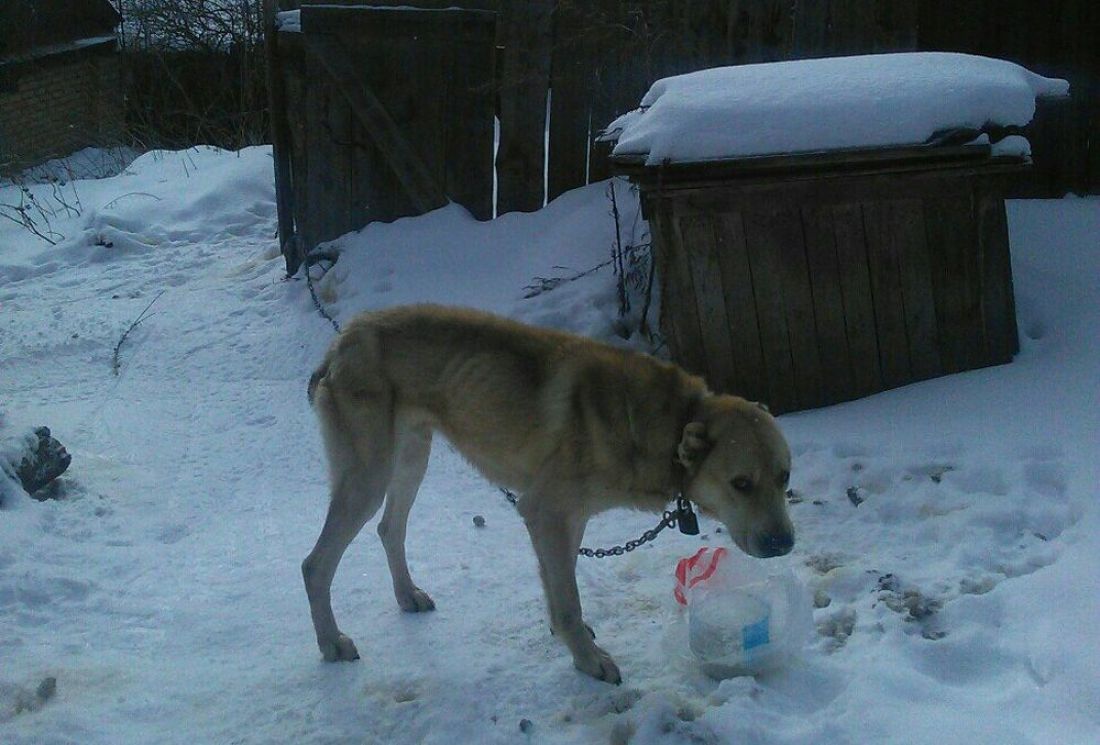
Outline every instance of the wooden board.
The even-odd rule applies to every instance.
[[[852,397],[859,397],[883,389],[884,385],[877,333],[867,243],[861,206],[857,203],[829,206],[832,217],[841,292],[845,316],[845,327],[851,361]]]
[[[288,109],[284,78],[279,52],[279,36],[275,27],[275,0],[263,0],[263,23],[268,99],[274,168],[279,244],[286,266],[287,276],[293,276],[297,271],[302,260],[296,246],[293,209],[292,154],[291,133],[287,119]]]
[[[328,90],[337,91],[347,99],[355,113],[391,166],[410,200],[419,211],[424,212],[443,206],[446,201],[441,185],[417,150],[406,138],[406,132],[416,123],[403,120],[400,126],[374,93],[358,67],[352,64],[348,48],[333,36],[322,34],[310,34],[305,37],[306,48],[319,64],[317,69],[323,72],[331,87],[325,90],[326,100]],[[331,164],[332,158],[322,158],[323,162]],[[321,133],[330,128],[321,124]],[[318,178],[330,179],[326,173]]]
[[[1009,362],[1019,348],[1009,250],[1007,223],[1004,204],[999,195],[986,189],[978,189],[977,196],[978,254],[982,280],[981,285],[981,316],[983,320],[987,354],[985,364]]]
[[[799,409],[799,394],[794,351],[791,340],[784,294],[784,275],[782,265],[783,243],[790,239],[789,216],[767,207],[754,205],[754,209],[741,211],[753,285],[768,395],[761,400],[778,413]]]
[[[716,390],[735,391],[734,356],[729,333],[730,321],[727,314],[715,235],[712,218],[701,216],[687,216],[680,220],[679,224],[684,256],[687,260],[692,282],[692,290],[700,324],[700,331],[705,364],[705,375],[710,385]]]
[[[930,272],[939,330],[939,349],[943,373],[953,373],[972,368],[980,363],[980,355],[984,347],[978,287],[980,279],[976,248],[978,237],[975,228],[975,203],[972,190],[968,190],[964,195],[929,196],[924,203],[926,240],[930,250]]]
[[[822,385],[826,399],[832,401],[849,400],[857,395],[852,377],[852,362],[847,333],[844,300],[841,282],[841,270],[837,255],[834,209],[827,206],[808,205],[800,209],[814,310],[814,320],[822,371]]]
[[[938,331],[923,213],[923,202],[919,199],[900,199],[889,201],[893,241],[898,261],[905,318],[906,335],[909,347],[910,370],[913,380],[922,380],[943,374],[938,345]]]
[[[444,190],[450,199],[466,207],[477,220],[489,220],[494,216],[493,193],[494,171],[494,124],[491,114],[496,108],[496,93],[493,86],[495,58],[495,28],[491,23],[475,26],[465,33],[459,28],[451,38],[447,56],[451,73],[446,82],[447,94],[443,100],[441,114],[445,135],[440,156],[443,167]],[[433,71],[424,70],[424,79],[432,79]]]
[[[888,388],[900,386],[912,380],[900,265],[898,253],[899,247],[893,236],[892,210],[888,203],[868,201],[861,204],[868,249],[867,254],[876,332],[883,383]]]
[[[515,211],[533,211],[543,207],[545,196],[544,172],[545,158],[545,133],[551,50],[553,41],[552,0],[530,0],[522,3],[505,3],[501,6],[497,40],[501,55],[499,89],[500,139],[496,163],[498,178],[497,214]]]
[[[666,210],[656,209],[651,224],[655,236],[660,236],[654,245],[656,252],[658,276],[660,281],[663,312],[660,324],[674,358],[689,371],[702,376],[706,371],[700,321],[694,297],[694,286],[684,249],[682,235],[676,220]]]
[[[717,214],[713,219],[714,240],[723,290],[734,375],[731,391],[752,400],[763,401],[768,397],[767,379],[761,342],[752,277],[741,214],[735,210]]]
[[[553,17],[554,43],[551,65],[551,94],[549,134],[550,147],[547,198],[551,200],[569,190],[586,184],[593,74],[593,51],[586,38],[586,27],[582,7],[575,1],[559,3]]]
[[[815,408],[827,402],[823,387],[823,377],[816,329],[815,314],[799,208],[792,204],[787,204],[773,213],[769,229],[775,239],[783,303],[795,376],[795,384],[799,408]]]

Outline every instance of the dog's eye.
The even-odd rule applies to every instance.
[[[739,476],[732,479],[731,482],[732,486],[737,490],[743,492],[751,491],[753,484],[752,480],[746,476]]]
[[[779,478],[779,485],[782,489],[788,485],[790,478],[790,472],[785,470],[780,473]]]

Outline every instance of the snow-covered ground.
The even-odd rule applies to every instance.
[[[364,656],[357,664],[323,664],[316,649],[298,567],[319,531],[326,504],[324,467],[304,384],[332,334],[301,281],[286,281],[277,255],[270,152],[258,147],[237,153],[203,150],[143,155],[118,177],[71,183],[80,207],[55,214],[50,228],[66,238],[53,247],[0,220],[0,436],[45,423],[74,455],[60,500],[39,503],[10,488],[0,509],[0,743],[829,743],[1100,743],[1100,511],[1097,506],[1100,356],[1100,200],[1010,203],[1009,214],[1022,350],[1014,364],[933,380],[856,402],[780,418],[794,452],[792,512],[800,539],[788,563],[826,606],[815,610],[816,634],[800,659],[768,675],[714,682],[685,656],[672,589],[676,559],[723,540],[704,519],[701,539],[669,534],[622,558],[580,561],[579,576],[588,619],[622,668],[626,683],[616,688],[581,676],[547,629],[533,554],[512,507],[443,443],[438,444],[409,528],[412,572],[439,604],[435,614],[403,615],[393,601],[381,546],[369,527],[349,550],[333,588],[336,613]],[[534,277],[567,276],[606,261],[614,233],[603,183],[567,194],[540,212],[479,225],[458,208],[368,229],[339,242],[346,255],[319,284],[320,294],[341,321],[364,308],[422,299],[478,305],[534,321],[610,338],[616,303],[610,267],[530,300],[521,298]],[[656,521],[651,515],[616,512],[593,521],[585,543],[606,546],[636,536]],[[127,336],[116,377],[111,358],[123,332],[155,297],[148,317]],[[0,204],[19,200],[12,187],[3,187]]]

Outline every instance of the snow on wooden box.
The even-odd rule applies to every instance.
[[[661,325],[675,358],[719,389],[763,401],[779,412],[819,407],[944,374],[1010,361],[1018,347],[1003,191],[1007,179],[1028,165],[1029,144],[1017,133],[1033,116],[1036,95],[1065,95],[1065,86],[1002,61],[948,54],[899,54],[779,63],[707,70],[657,82],[643,100],[643,108],[617,119],[607,131],[617,141],[612,163],[641,186],[643,207],[651,225],[663,296]]]

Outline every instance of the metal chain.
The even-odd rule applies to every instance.
[[[578,550],[579,555],[591,558],[601,558],[609,556],[619,556],[632,551],[641,546],[656,539],[659,533],[677,523],[678,518],[677,513],[670,511],[665,511],[662,520],[655,528],[645,531],[640,538],[631,540],[620,546],[614,546],[608,549],[597,548],[593,549],[582,547]]]
[[[644,532],[641,537],[628,541],[624,544],[605,549],[601,548],[594,549],[583,547],[579,548],[578,555],[589,558],[602,558],[610,556],[619,556],[632,551],[647,543],[653,541],[664,530],[677,524],[679,517],[679,511],[665,511],[661,521],[655,527]],[[504,488],[500,488],[506,499],[515,507],[518,503],[518,496],[513,492]]]
[[[340,327],[336,320],[329,314],[320,301],[314,286],[310,270],[310,265],[307,263],[304,267],[304,271],[306,278],[308,287],[314,304],[320,315],[329,321],[337,333],[341,331]]]

